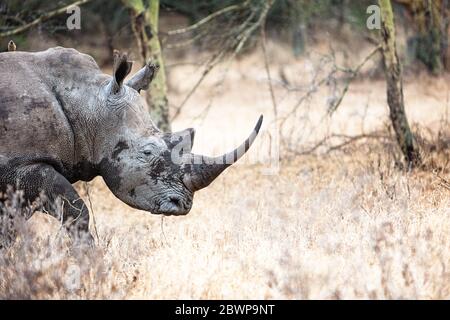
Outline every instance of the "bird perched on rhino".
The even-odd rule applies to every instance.
[[[153,123],[140,95],[141,90],[147,90],[158,68],[154,63],[149,63],[126,81],[132,66],[126,55],[115,51],[112,76],[103,73],[92,57],[72,49],[58,47],[35,53],[17,51],[0,53],[0,148],[0,195],[11,186],[23,191],[24,199],[29,203],[42,198],[43,211],[59,217],[74,239],[84,233],[92,244],[93,239],[89,232],[89,211],[72,184],[78,181],[89,181],[100,175],[115,196],[132,207],[155,214],[170,215],[185,215],[191,210],[194,193],[206,187],[225,170],[245,154],[255,140],[262,123],[262,115],[251,134],[237,149],[217,157],[209,157],[192,153],[194,132],[192,128],[172,133],[161,132]],[[62,218],[55,213],[55,204],[62,201]]]
[[[16,51],[16,45],[11,39],[8,44],[8,51],[11,52]]]

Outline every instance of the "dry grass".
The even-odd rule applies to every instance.
[[[444,180],[450,180],[448,148],[444,148],[449,135],[440,135],[441,148],[431,148],[424,138],[436,137],[436,123],[445,113],[444,79],[428,85],[406,84],[408,111],[413,121],[420,124],[426,168],[410,173],[399,170],[393,157],[395,147],[378,140],[366,140],[329,154],[296,156],[283,152],[279,173],[265,176],[265,164],[243,165],[231,168],[210,187],[196,194],[192,211],[187,217],[162,218],[131,209],[114,197],[99,178],[90,183],[90,196],[99,237],[98,248],[92,251],[70,250],[56,221],[42,214],[34,215],[13,248],[0,254],[0,298],[201,298],[362,299],[373,298],[450,299],[450,191]],[[271,105],[261,57],[254,54],[238,62],[230,71],[229,78],[214,96],[217,88],[213,78],[189,102],[183,115],[174,125],[175,129],[192,123],[199,127],[196,151],[211,152],[211,140],[221,151],[246,135],[259,112],[264,112],[269,123]],[[294,122],[305,132],[314,132],[307,137],[297,134],[295,143],[314,141],[331,129],[334,133],[356,134],[382,128],[386,115],[383,83],[363,81],[354,85],[333,119],[319,127],[315,121],[326,108],[320,91],[311,103],[308,120],[297,114]],[[190,86],[180,81],[190,69],[183,67],[171,69],[172,101],[180,101]],[[275,87],[281,114],[298,96],[294,92],[282,100],[283,88]],[[273,68],[297,68],[303,64],[278,55],[279,64]],[[215,103],[204,122],[195,117],[211,100]],[[86,188],[81,184],[77,187],[87,202]],[[362,107],[370,102],[370,107],[366,113]],[[424,114],[424,105],[433,111]],[[253,108],[242,109],[245,104]]]
[[[33,216],[30,229],[39,223],[39,234],[31,229],[1,260],[0,298],[288,298],[382,298],[403,298],[448,299],[450,295],[450,271],[449,233],[450,193],[433,174],[419,172],[411,174],[402,173],[384,162],[380,168],[376,159],[368,159],[363,152],[357,155],[297,160],[283,165],[279,176],[263,176],[257,166],[232,170],[207,190],[198,194],[192,213],[186,217],[161,219],[141,212],[135,212],[112,197],[100,178],[93,183],[91,193],[100,241],[96,251],[70,252],[61,237],[55,237],[56,223],[43,216]],[[48,235],[41,228],[46,219],[50,226]],[[80,270],[80,279],[73,279],[72,270]],[[74,282],[80,289],[71,290]]]

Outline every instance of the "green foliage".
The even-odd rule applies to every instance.
[[[416,58],[424,64],[428,68],[430,72],[434,74],[438,74],[442,69],[441,53],[440,42],[440,34],[438,30],[432,29],[428,34],[415,36],[408,41],[409,50],[414,52]]]
[[[375,1],[351,1],[354,2],[352,5],[347,7],[346,18],[346,22],[351,24],[353,26],[358,29],[365,29],[366,31],[366,23],[368,16],[366,12],[367,7],[375,3],[373,2]]]

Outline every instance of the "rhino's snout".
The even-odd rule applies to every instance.
[[[178,195],[169,195],[164,201],[160,203],[156,213],[166,215],[184,215],[188,214],[191,209],[192,205],[192,200],[186,199]]]

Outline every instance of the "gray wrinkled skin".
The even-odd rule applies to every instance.
[[[164,134],[156,128],[142,102],[139,92],[147,88],[157,68],[148,64],[127,82],[123,82],[131,68],[131,63],[127,62],[126,57],[116,53],[113,77],[103,74],[92,57],[71,49],[58,47],[35,53],[17,52],[0,53],[0,192],[5,192],[8,185],[24,191],[26,201],[30,203],[44,193],[46,200],[44,205],[49,212],[57,198],[65,201],[63,221],[71,232],[88,232],[89,212],[71,184],[77,181],[89,181],[98,175],[102,176],[111,191],[122,201],[135,208],[156,214],[175,215],[186,215],[192,207],[193,192],[206,186],[227,167],[213,168],[205,173],[197,171],[206,167],[175,163],[171,159],[172,150],[177,146],[177,153],[181,144],[182,153],[190,154],[194,132],[190,129],[174,134]],[[251,143],[246,141],[245,152]]]

